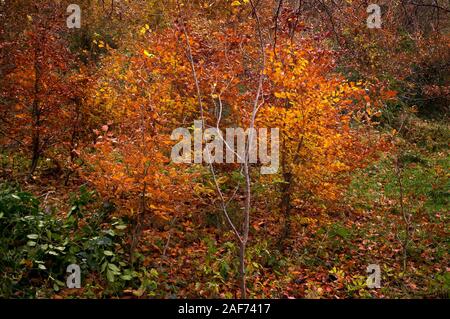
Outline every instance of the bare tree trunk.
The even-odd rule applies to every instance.
[[[31,111],[32,119],[32,127],[31,131],[32,137],[32,143],[31,147],[32,155],[31,163],[29,171],[29,177],[31,178],[37,167],[40,155],[40,117],[40,104],[39,97],[40,87],[40,83],[41,72],[39,62],[39,52],[38,45],[40,44],[35,44],[36,46],[34,52],[34,69],[35,73],[34,92],[34,98]]]
[[[132,237],[130,249],[130,261],[133,266],[135,260],[134,255],[137,245],[139,242],[141,234],[142,218],[144,216],[146,204],[145,198],[146,192],[146,182],[143,183],[142,192],[140,198],[140,208],[135,219],[134,220],[134,226],[132,232]]]
[[[134,264],[134,252],[137,245],[139,241],[141,234],[142,219],[146,211],[146,192],[147,186],[146,179],[148,172],[149,166],[144,162],[143,176],[142,178],[143,182],[141,195],[140,200],[140,208],[136,217],[135,221],[135,225],[133,231],[133,235],[130,252],[131,263]],[[140,108],[141,114],[141,121],[140,125],[141,133],[141,149],[146,159],[147,157],[146,144],[146,133],[144,107],[142,104]]]
[[[245,299],[247,297],[246,288],[245,260],[246,248],[249,237],[249,229],[251,206],[251,183],[249,161],[250,141],[253,137],[249,136],[246,151],[244,158],[244,174],[246,182],[246,197],[243,218],[243,223],[241,231],[235,226],[228,213],[225,200],[217,180],[215,170],[212,161],[209,165],[212,176],[215,184],[216,190],[220,198],[222,209],[227,221],[236,237],[239,244],[239,270],[241,298]],[[258,14],[253,0],[249,0],[257,23],[257,30],[261,53],[261,64],[260,75],[258,81],[258,86],[253,104],[253,108],[252,115],[249,127],[251,132],[254,127],[256,116],[259,109],[263,102],[259,103],[263,97],[263,88],[264,76],[263,71],[265,67],[265,47]],[[179,5],[180,20],[181,18],[183,30],[186,40],[186,53],[191,66],[192,74],[197,93],[197,96],[203,127],[205,127],[204,113],[201,92],[199,82],[196,71],[188,34],[185,25],[183,14]],[[216,127],[219,128],[220,120],[220,116]]]
[[[239,258],[240,266],[239,264],[240,284],[241,298],[244,299],[248,298],[247,297],[246,290],[246,285],[245,264],[246,243],[240,242],[239,253]]]
[[[278,23],[279,17],[283,4],[283,0],[278,0],[278,5],[277,3],[276,9],[273,20],[274,20],[274,29],[273,50],[275,57],[276,55],[276,49],[277,39]]]
[[[285,158],[283,157],[282,161],[283,179],[283,184],[281,187],[281,192],[282,196],[281,203],[281,209],[284,216],[284,228],[281,234],[278,244],[281,246],[285,240],[289,238],[291,233],[291,222],[292,200],[292,187],[293,179],[292,173],[288,170]],[[300,161],[300,157],[299,153],[303,145],[304,136],[302,136],[297,147],[296,154],[293,163],[296,165],[298,165]]]
[[[291,212],[292,208],[291,199],[291,181],[292,183],[291,173],[287,172],[283,172],[283,183],[281,187],[282,196],[281,203],[281,209],[284,216],[284,227],[280,238],[279,243],[282,244],[282,242],[290,237],[291,229]]]
[[[31,177],[35,171],[36,170],[40,155],[39,147],[40,141],[40,135],[38,129],[39,128],[33,128],[32,133],[32,157],[29,172],[29,176]],[[35,123],[39,121],[40,120],[36,120]]]

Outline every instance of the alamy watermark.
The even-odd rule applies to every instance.
[[[268,128],[249,128],[245,130],[242,128],[226,128],[225,139],[221,130],[217,128],[208,128],[204,130],[202,121],[195,120],[193,130],[193,138],[191,133],[192,129],[184,128],[178,128],[173,131],[171,135],[171,140],[177,140],[182,139],[172,149],[171,158],[174,163],[206,163],[210,164],[215,163],[245,163],[246,155],[249,163],[253,164],[260,163],[267,166],[262,166],[260,170],[261,174],[273,174],[277,173],[279,166],[279,128],[270,128],[270,155],[268,144]],[[192,150],[192,140],[194,145]]]
[[[75,4],[70,4],[67,8],[67,13],[70,13],[69,17],[67,18],[66,23],[68,28],[81,28],[81,9],[79,5]]]
[[[72,264],[67,267],[66,272],[70,274],[67,278],[66,283],[67,287],[73,289],[71,288],[75,288],[77,289],[81,288],[81,270],[79,265],[76,264]]]
[[[369,14],[367,18],[367,27],[371,29],[380,29],[382,24],[381,17],[381,7],[377,4],[370,4],[365,11]],[[67,27],[71,29],[74,28],[81,28],[81,9],[79,5],[75,4],[70,4],[67,8],[67,13],[70,13],[66,21]]]
[[[366,270],[369,275],[366,282],[368,288],[372,289],[375,288],[381,288],[381,269],[379,265],[375,264],[369,264]]]
[[[381,27],[382,22],[381,19],[381,9],[379,5],[375,4],[370,4],[367,8],[366,12],[370,15],[367,18],[367,27],[371,29],[375,29],[373,28],[380,29]]]

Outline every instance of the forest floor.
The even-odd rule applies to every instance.
[[[283,224],[278,214],[269,214],[268,207],[256,193],[256,208],[252,215],[249,248],[247,254],[247,284],[251,298],[448,298],[450,293],[449,242],[449,178],[448,123],[422,120],[417,118],[414,124],[415,128],[405,134],[406,150],[400,156],[404,165],[402,175],[405,211],[412,216],[408,232],[400,209],[398,179],[391,157],[385,156],[369,167],[354,173],[353,180],[339,211],[328,211],[324,213],[298,212],[293,219],[291,235],[282,247],[276,243]],[[117,297],[121,298],[154,297],[168,298],[172,297],[229,298],[238,297],[237,268],[237,247],[232,234],[219,217],[210,212],[197,213],[193,212],[171,220],[154,221],[151,217],[144,221],[135,261],[131,266],[124,244],[113,244],[111,250],[121,258],[108,260],[120,266],[122,282],[111,285],[109,281],[116,268],[106,265],[107,279],[97,273],[85,275],[83,289],[73,290],[56,285],[46,285],[33,291],[34,296],[49,296],[54,298],[81,297]],[[65,219],[69,211],[74,211],[83,195],[77,195],[81,183],[74,182],[66,187],[56,180],[40,178],[21,187],[37,196],[42,206],[60,219]],[[379,265],[381,270],[381,289],[368,289],[366,268],[371,264]],[[91,209],[105,204],[98,201],[86,205],[80,225],[90,223]],[[404,261],[404,244],[406,231],[410,235]],[[131,278],[138,278],[138,284],[132,284]],[[102,250],[108,258],[110,250]],[[15,292],[18,297],[27,295]]]

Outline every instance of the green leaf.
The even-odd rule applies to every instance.
[[[220,273],[222,277],[222,278],[227,279],[229,271],[230,271],[230,267],[229,266],[226,262],[222,261],[220,265]]]
[[[132,276],[130,275],[122,275],[121,278],[126,281],[128,281],[132,279]]]
[[[114,256],[114,253],[108,250],[106,250],[102,253],[104,253],[104,255],[109,256]]]
[[[38,268],[42,270],[46,270],[47,269],[45,265],[41,264],[40,265],[39,263]]]
[[[31,234],[27,235],[28,238],[34,240],[38,239],[39,237],[39,235],[35,234]]]
[[[114,231],[111,229],[105,231],[104,232],[112,237],[114,237],[116,235]]]
[[[138,296],[136,297],[141,297],[144,293],[144,289],[143,289],[139,288],[141,289],[135,290],[133,291],[133,295]]]
[[[74,205],[75,206],[72,206],[67,216],[67,217],[71,217],[72,213],[73,214],[76,210],[77,212],[78,206]]]
[[[114,273],[108,269],[106,274],[107,276],[108,281],[110,282],[114,282]]]
[[[157,270],[153,268],[150,270],[150,275],[154,277],[157,277],[159,275]]]
[[[65,285],[65,283],[59,280],[55,279],[56,284],[61,287],[64,287]]]
[[[108,266],[109,269],[114,272],[118,274],[120,273],[120,270],[115,264],[109,263]]]
[[[28,241],[27,244],[28,246],[32,247],[36,246],[36,242],[34,241]]]
[[[105,270],[108,264],[106,261],[102,264],[101,269],[102,274]]]

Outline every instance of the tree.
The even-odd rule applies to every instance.
[[[273,127],[279,127],[281,132],[281,165],[282,169],[281,196],[281,207],[285,220],[283,239],[289,237],[291,213],[294,207],[301,208],[316,203],[338,200],[349,181],[347,173],[358,167],[362,167],[366,163],[365,159],[376,150],[377,141],[369,139],[364,133],[370,118],[368,114],[377,113],[370,105],[370,100],[364,89],[363,83],[354,83],[346,81],[343,77],[333,72],[333,55],[331,51],[316,49],[311,41],[303,41],[295,45],[280,43],[275,52],[271,52],[266,70],[271,94],[258,116],[258,124]]]
[[[67,42],[64,36],[64,26],[61,22],[65,11],[61,10],[62,6],[44,1],[34,6],[25,5],[13,15],[8,15],[8,19],[18,19],[26,26],[8,34],[3,34],[5,41],[2,48],[2,59],[7,66],[5,74],[1,77],[1,116],[2,126],[1,133],[7,140],[14,141],[21,151],[30,153],[29,177],[35,172],[40,157],[51,146],[61,142],[62,133],[65,129],[60,122],[63,113],[67,112],[66,108],[76,99],[82,87],[76,85],[73,75],[73,68],[76,58],[67,50]],[[15,8],[16,3],[11,3],[9,9]]]
[[[170,163],[170,150],[173,143],[170,139],[171,127],[176,127],[177,121],[188,113],[188,107],[180,101],[187,99],[178,92],[176,73],[181,77],[186,67],[179,63],[176,54],[174,36],[170,34],[164,38],[151,35],[143,38],[150,42],[138,47],[130,54],[111,49],[111,56],[103,61],[105,66],[102,72],[98,74],[99,79],[93,93],[90,103],[108,113],[107,123],[94,131],[97,136],[93,149],[83,154],[89,168],[84,174],[102,195],[119,206],[119,213],[130,218],[134,224],[131,242],[131,257],[133,262],[135,248],[138,243],[144,222],[150,218],[158,218],[168,220],[175,217],[183,202],[189,203],[190,190],[188,180],[193,177]],[[153,47],[152,54],[148,51],[147,47]],[[144,27],[145,33],[150,29]]]

